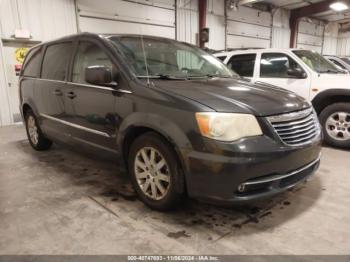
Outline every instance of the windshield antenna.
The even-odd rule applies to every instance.
[[[148,67],[147,56],[146,56],[144,44],[142,31],[140,26],[141,36],[141,42],[142,48],[144,59],[145,66],[147,78],[147,85],[149,88],[150,84],[150,81]]]

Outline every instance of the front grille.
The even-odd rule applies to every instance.
[[[270,123],[280,138],[285,144],[294,146],[301,145],[307,143],[319,134],[320,130],[317,118],[314,113],[312,108],[309,109],[287,114],[272,116],[267,118]]]

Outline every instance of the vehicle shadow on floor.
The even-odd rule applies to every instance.
[[[265,231],[275,228],[300,215],[314,205],[322,193],[321,178],[316,174],[309,182],[304,183],[293,189],[269,199],[250,204],[231,207],[220,207],[203,203],[193,200],[186,201],[181,207],[174,211],[162,213],[151,210],[143,205],[137,198],[132,188],[125,170],[101,155],[92,154],[87,152],[82,152],[77,149],[72,150],[60,145],[54,145],[50,151],[40,152],[32,150],[27,140],[16,141],[16,146],[26,154],[42,168],[47,170],[47,174],[54,183],[59,183],[58,186],[79,192],[79,196],[88,197],[94,204],[99,205],[118,219],[125,219],[132,222],[141,221],[162,232],[170,238],[179,239],[190,239],[192,234],[200,233],[209,241],[217,241],[228,234],[241,235],[253,234],[259,231]],[[63,199],[67,201],[72,199]]]

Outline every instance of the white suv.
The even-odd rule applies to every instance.
[[[329,61],[316,52],[298,49],[245,49],[216,53],[214,55],[221,60],[237,73],[241,76],[251,79],[252,82],[266,83],[284,88],[294,92],[312,102],[323,128],[325,140],[328,144],[339,147],[343,147],[350,148],[350,75],[346,74]]]

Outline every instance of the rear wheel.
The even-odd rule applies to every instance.
[[[321,112],[320,117],[320,121],[322,126],[325,139],[326,143],[332,146],[343,148],[350,148],[350,103],[337,103],[331,105],[327,107]]]
[[[40,151],[47,150],[51,147],[52,143],[52,141],[46,138],[43,134],[38,123],[37,119],[32,110],[28,110],[25,115],[25,122],[28,139],[32,147],[36,150]]]
[[[168,143],[160,136],[154,133],[148,133],[137,138],[133,143],[130,150],[128,161],[129,170],[134,187],[140,198],[145,204],[154,209],[159,210],[168,210],[177,206],[183,198],[183,188],[178,189],[183,185],[183,176],[175,153]]]

